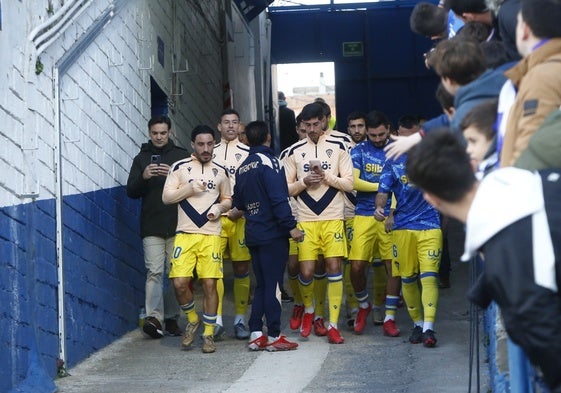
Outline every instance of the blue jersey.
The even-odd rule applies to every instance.
[[[404,154],[395,160],[387,160],[380,176],[379,191],[385,193],[393,192],[397,201],[397,205],[394,214],[394,230],[400,229],[423,230],[440,228],[440,220],[438,211],[427,203],[423,197],[422,193],[419,189],[414,187],[409,183],[405,168],[407,156],[408,155]]]
[[[352,148],[351,153],[353,168],[360,171],[359,179],[371,183],[379,183],[380,175],[386,159],[385,149],[374,146],[372,142],[367,140],[358,144]],[[375,201],[377,192],[371,192],[357,191],[356,199],[355,214],[363,216],[373,216],[375,208]],[[391,205],[391,196],[386,206],[386,214],[388,213]]]

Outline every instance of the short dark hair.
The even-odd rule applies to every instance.
[[[263,145],[267,141],[267,137],[269,134],[267,123],[263,121],[253,121],[246,125],[245,130],[246,137],[248,142],[249,146],[256,146]]]
[[[473,186],[476,180],[470,161],[470,157],[460,139],[447,129],[432,131],[408,152],[406,171],[410,181],[417,187],[442,199],[449,202],[456,202],[462,199]]]
[[[486,42],[490,35],[492,30],[492,27],[482,22],[476,21],[469,21],[462,26],[457,33],[455,37],[459,39],[471,38],[480,43]]]
[[[303,122],[309,120],[313,118],[317,118],[321,121],[325,116],[324,109],[320,103],[314,102],[315,103],[308,104],[304,106],[300,114],[302,118]]]
[[[156,115],[158,116],[153,116],[148,122],[148,129],[150,129],[153,125],[158,124],[164,123],[168,125],[168,130],[171,130],[172,126],[171,120],[168,116],[164,115]]]
[[[331,111],[330,106],[326,103],[324,99],[320,97],[316,98],[313,102],[319,104],[322,108],[324,116],[327,117],[331,115]]]
[[[201,134],[210,134],[214,137],[212,138],[215,139],[215,135],[214,130],[210,127],[206,125],[198,125],[192,130],[191,135],[191,142],[195,142],[196,137]]]
[[[240,120],[240,116],[239,114],[235,109],[231,108],[225,108],[220,115],[219,120],[221,121],[224,116],[227,115],[231,114],[236,115]]]
[[[434,66],[436,73],[441,77],[449,78],[462,86],[467,84],[478,78],[486,69],[483,53],[478,42],[468,39],[458,39],[454,38],[442,41],[437,45],[433,55],[431,55],[431,62]]]
[[[456,14],[460,16],[465,13],[474,13],[478,14],[483,13],[489,11],[485,0],[447,0],[447,6]]]
[[[398,123],[398,127],[403,127],[409,129],[419,125],[418,117],[413,115],[404,115],[399,118]]]
[[[412,10],[410,17],[410,27],[413,32],[427,37],[440,36],[446,35],[448,28],[448,11],[434,4],[426,2],[418,2]]]
[[[389,118],[383,113],[381,111],[373,110],[368,113],[366,119],[366,128],[371,128],[369,129],[377,128],[382,125],[383,125],[387,128],[389,127],[390,123]]]
[[[479,104],[472,108],[463,118],[460,125],[462,131],[469,127],[475,127],[481,134],[485,135],[487,140],[492,140],[496,134],[494,127],[497,117],[498,99],[490,99]]]
[[[539,38],[552,38],[561,37],[561,0],[521,0],[520,5],[521,15],[523,20],[529,27],[534,35]]]
[[[366,123],[366,114],[362,112],[358,111],[352,111],[347,117],[347,125],[351,120],[364,119]]]
[[[440,105],[443,109],[448,111],[452,108],[454,108],[454,96],[447,91],[442,83],[439,83],[435,93],[435,96]]]

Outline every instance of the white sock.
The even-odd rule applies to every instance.
[[[314,308],[312,307],[305,307],[305,313],[314,313]]]
[[[433,330],[434,322],[431,322],[425,321],[423,325],[423,332],[427,331],[428,330]]]
[[[333,323],[331,322],[329,323],[329,327],[328,329],[334,328],[337,329],[338,327],[337,323]]]
[[[245,325],[245,320],[244,315],[237,314],[235,317],[234,321],[234,325],[238,325],[236,324],[241,323]]]
[[[223,326],[222,315],[217,315],[216,324],[222,326]]]
[[[384,323],[390,320],[395,320],[395,317],[392,315],[386,315],[384,319]]]

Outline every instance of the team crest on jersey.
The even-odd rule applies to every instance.
[[[332,149],[328,149],[327,151],[326,149],[326,153],[329,158],[331,158],[332,154],[333,154],[333,150]]]
[[[239,161],[241,159],[242,155],[238,153],[235,154],[236,161]]]
[[[218,169],[214,168],[212,170],[214,177],[216,177],[218,173]]]

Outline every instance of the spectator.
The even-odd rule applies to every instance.
[[[550,168],[554,167],[561,168],[561,154],[558,153],[561,151],[561,110],[556,110],[547,117],[536,131],[530,138],[528,146],[523,152],[515,164],[516,167],[531,170]]]
[[[162,192],[170,167],[172,163],[188,156],[187,151],[175,145],[172,138],[171,120],[166,116],[154,116],[148,123],[148,135],[150,140],[141,146],[140,151],[134,159],[132,164],[127,183],[127,196],[136,199],[141,198],[140,233],[142,240],[144,255],[144,260],[147,271],[145,291],[145,303],[146,317],[143,324],[143,332],[153,338],[161,338],[165,334],[161,324],[164,323],[165,331],[172,336],[178,336],[182,334],[178,326],[179,308],[172,285],[165,283],[164,274],[170,270],[169,261],[173,251],[173,246],[177,222],[177,207],[173,205],[164,205],[162,201]]]
[[[448,37],[448,11],[444,8],[428,2],[419,2],[414,7],[410,16],[410,28],[414,33],[422,35],[431,39],[432,40],[437,40]]]
[[[466,23],[472,21],[481,22],[495,29],[500,39],[504,44],[507,51],[509,61],[516,61],[520,59],[516,46],[515,35],[516,18],[519,8],[519,0],[504,0],[500,8],[495,15],[492,10],[488,7],[486,0],[447,0],[446,2],[452,11],[461,19]]]
[[[296,127],[295,114],[292,109],[288,108],[285,95],[281,90],[278,93],[279,117],[280,150],[282,151],[293,144],[298,141],[298,137],[295,131]]]
[[[561,170],[531,172],[516,168],[502,168],[491,173],[480,182],[476,180],[470,162],[470,158],[462,144],[448,132],[438,132],[429,135],[410,152],[407,171],[410,180],[423,191],[426,200],[443,213],[452,216],[466,224],[466,239],[463,260],[468,260],[480,252],[485,260],[483,272],[468,294],[469,300],[482,307],[487,307],[494,300],[500,308],[506,330],[512,340],[522,348],[534,365],[540,368],[545,381],[554,392],[561,392],[561,363],[558,358],[561,351],[561,296],[559,290],[561,286],[561,222]]]
[[[464,138],[467,145],[467,151],[471,159],[477,175],[479,179],[495,168],[498,160],[498,156],[496,150],[496,134],[494,127],[497,117],[497,99],[492,99],[478,105],[468,112],[462,121],[461,126]]]
[[[561,106],[561,0],[521,0],[521,10],[518,16],[518,23],[516,41],[519,51],[523,58],[517,65],[508,70],[505,74],[509,80],[503,89],[499,101],[499,114],[500,118],[498,148],[500,152],[500,166],[512,166],[526,147],[531,136],[543,121],[547,115]]]
[[[288,254],[288,237],[298,241],[303,240],[304,234],[298,227],[288,202],[288,191],[284,170],[269,146],[271,138],[265,122],[255,121],[247,124],[246,133],[250,147],[250,154],[237,170],[233,204],[237,209],[245,212],[246,220],[246,244],[250,250],[253,268],[256,279],[256,284],[249,323],[251,333],[248,346],[250,350],[258,350],[279,351],[296,349],[299,344],[288,341],[281,333],[281,299],[276,296],[280,291]],[[263,333],[263,320],[264,316],[266,320],[268,338]]]
[[[461,136],[460,122],[467,112],[479,103],[487,99],[497,97],[506,79],[503,74],[503,69],[506,65],[493,70],[486,70],[483,54],[478,43],[474,41],[454,38],[439,43],[435,52],[433,62],[435,69],[447,91],[454,96],[454,104],[455,112],[450,124],[451,131]]]

